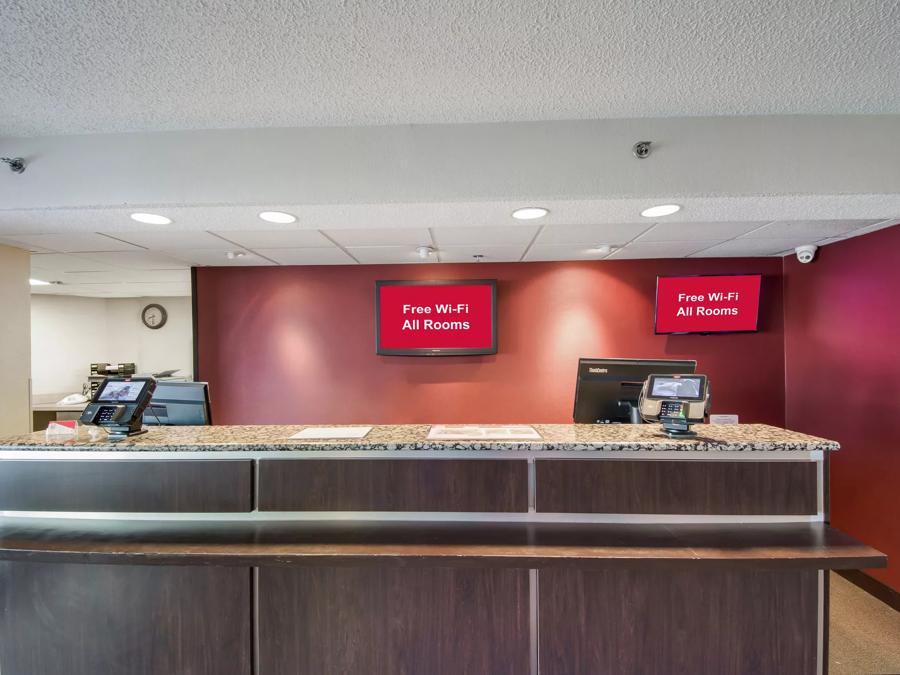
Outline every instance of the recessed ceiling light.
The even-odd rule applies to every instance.
[[[541,218],[545,216],[549,213],[548,209],[541,207],[524,207],[513,211],[512,216],[513,218],[521,220],[528,220]]]
[[[32,286],[38,286],[51,285],[51,282],[46,281],[32,278],[29,279],[29,284]]]
[[[592,249],[593,253],[601,254],[605,255],[611,253],[612,247],[608,244],[599,244]]]
[[[665,204],[647,208],[641,212],[641,216],[651,218],[661,217],[671,215],[677,212],[681,209],[681,206],[676,204]]]
[[[275,211],[265,211],[260,213],[259,214],[259,218],[265,221],[273,223],[286,224],[294,223],[297,219],[294,215],[285,212]]]
[[[167,225],[172,223],[172,219],[162,215],[147,213],[142,213],[133,213],[130,215],[131,219],[144,224],[161,225]]]
[[[227,251],[226,254],[226,258],[230,260],[241,258],[246,256],[246,253],[243,251]]]

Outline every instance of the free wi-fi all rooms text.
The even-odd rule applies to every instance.
[[[460,317],[469,315],[469,304],[465,303],[457,304],[435,304],[433,307],[429,305],[422,306],[418,305],[404,304],[402,313],[405,318],[401,330],[468,330],[471,323],[467,320],[454,319],[450,320],[441,320],[445,317]],[[420,315],[433,315],[441,315],[436,318],[425,318]]]
[[[737,307],[708,307],[698,304],[694,306],[679,306],[676,312],[676,316],[736,316],[740,313]],[[730,302],[738,303],[740,294],[736,292],[712,292],[705,294],[694,295],[683,293],[678,293],[677,299],[679,303]]]

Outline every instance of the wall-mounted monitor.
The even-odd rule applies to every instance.
[[[655,334],[667,334],[753,332],[758,331],[758,324],[761,278],[761,274],[743,274],[739,275],[704,275],[657,278]]]
[[[426,356],[475,355],[493,354],[497,352],[497,321],[496,280],[452,280],[448,281],[376,281],[376,353],[383,355]]]

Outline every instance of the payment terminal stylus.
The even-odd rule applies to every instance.
[[[156,385],[156,380],[151,377],[107,377],[102,382],[80,418],[80,423],[101,426],[109,431],[109,440],[114,442],[146,432],[142,429],[143,413],[149,404]]]

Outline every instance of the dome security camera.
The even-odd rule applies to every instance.
[[[635,143],[632,149],[634,156],[639,159],[643,159],[647,158],[651,154],[651,149],[652,141],[640,141]]]
[[[818,247],[815,245],[805,245],[796,247],[795,251],[798,261],[804,264],[811,263],[815,257]]]

